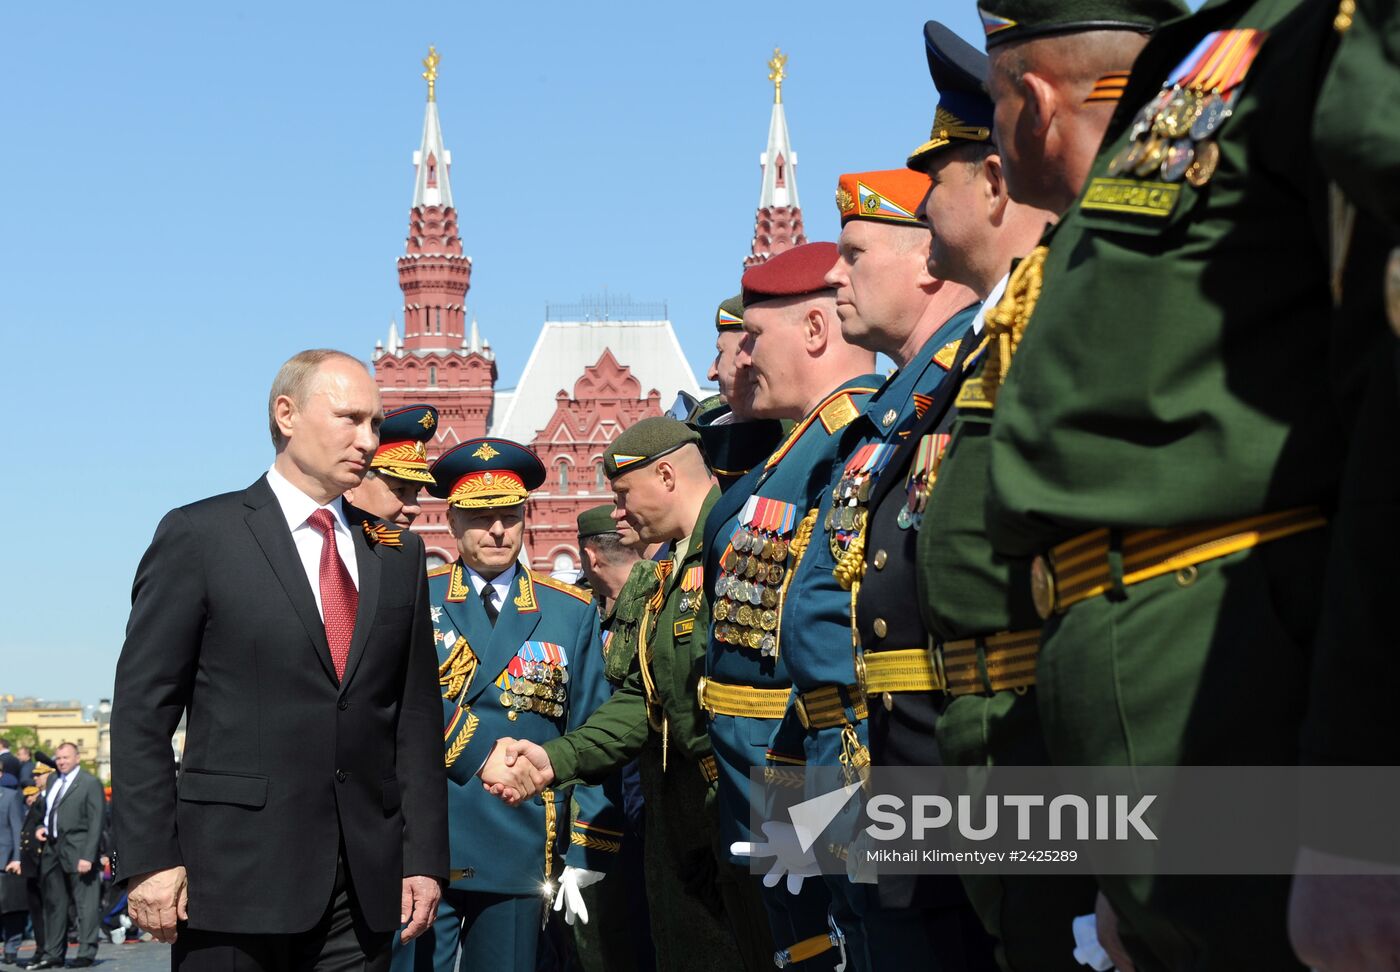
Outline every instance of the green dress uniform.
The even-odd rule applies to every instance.
[[[1393,647],[1393,604],[1400,582],[1394,550],[1400,531],[1400,405],[1400,342],[1400,192],[1399,64],[1400,12],[1393,3],[1359,0],[1340,12],[1333,25],[1343,36],[1318,100],[1313,129],[1314,143],[1327,172],[1344,194],[1333,198],[1332,266],[1341,272],[1334,295],[1340,318],[1387,322],[1394,333],[1385,335],[1369,363],[1363,404],[1345,469],[1328,562],[1326,592],[1302,741],[1305,763],[1392,766],[1400,762],[1400,725],[1391,693],[1399,667]],[[1372,859],[1375,847],[1350,845],[1348,833],[1303,833],[1306,846],[1358,859]],[[1368,793],[1328,793],[1334,806],[1346,800],[1373,801]]]
[[[671,559],[633,569],[651,568],[656,581],[638,628],[635,658],[624,680],[611,697],[583,726],[544,744],[556,776],[555,786],[599,782],[633,758],[637,758],[646,805],[645,852],[657,968],[662,970],[771,968],[773,947],[760,899],[746,875],[729,866],[719,844],[717,813],[714,804],[718,773],[696,693],[705,662],[705,632],[709,630],[710,612],[703,584],[704,522],[721,493],[714,487],[705,501],[696,524]],[[637,423],[614,442],[604,460],[610,475],[616,476],[619,452],[633,469],[699,438],[673,419],[657,418]],[[678,442],[652,452],[637,442],[660,428],[669,436],[677,428]]]
[[[571,821],[567,789],[555,786],[521,808],[511,808],[486,792],[475,775],[500,737],[511,736],[543,743],[582,723],[607,697],[597,613],[587,592],[515,565],[507,596],[492,619],[482,597],[491,588],[474,582],[472,570],[459,561],[428,573],[430,608],[438,655],[444,717],[444,756],[447,769],[451,879],[432,927],[408,946],[396,945],[393,963],[397,970],[444,972],[460,967],[533,970],[548,891],[561,863],[596,871],[608,871],[621,833],[621,812],[597,786],[575,789],[579,815]],[[455,504],[470,503],[476,508],[518,504],[543,478],[543,468],[527,449],[495,438],[468,441],[441,456],[434,465],[435,493]]]
[[[734,843],[764,840],[750,830],[752,770],[765,768],[769,743],[788,704],[792,684],[785,665],[778,621],[792,563],[803,550],[795,536],[810,535],[811,524],[802,522],[832,478],[842,431],[858,414],[867,397],[881,382],[875,374],[850,379],[820,401],[793,429],[785,443],[720,499],[706,520],[704,574],[713,614],[705,676],[700,685],[700,705],[709,718],[709,733],[719,769],[718,802],[721,846],[726,850]],[[836,967],[845,958],[830,930],[830,896],[823,881],[807,881],[796,896],[781,886],[760,889],[777,949],[791,968],[811,970]],[[750,860],[726,855],[733,865],[747,867]]]
[[[1051,759],[1066,765],[1245,765],[1295,762],[1321,596],[1322,567],[1350,416],[1330,379],[1364,354],[1363,339],[1330,321],[1326,181],[1303,137],[1333,44],[1333,5],[1292,0],[1211,0],[1198,13],[1162,26],[1138,58],[1083,194],[1047,241],[1019,265],[989,326],[992,339],[980,386],[996,403],[991,443],[988,533],[997,551],[1011,557],[1033,556],[1032,585],[1044,626],[1037,675],[1040,716]],[[1285,934],[1286,878],[1099,876],[1099,884],[1119,915],[1124,941],[1141,969],[1296,968]]]

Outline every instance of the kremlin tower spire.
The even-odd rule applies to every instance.
[[[376,345],[372,361],[385,412],[419,402],[436,406],[439,420],[427,445],[430,460],[460,442],[486,434],[491,422],[497,369],[490,343],[482,339],[474,319],[467,334],[465,306],[472,268],[471,257],[464,255],[450,183],[451,154],[444,145],[436,97],[439,56],[431,46],[421,74],[428,86],[421,142],[412,157],[415,172],[408,234],[403,255],[397,259],[398,282],[403,293],[402,328],[391,318],[387,346]],[[428,546],[430,566],[453,559],[455,544],[447,528],[445,504],[425,495],[420,502],[423,511],[412,527]]]
[[[797,155],[791,146],[782,99],[782,85],[786,75],[787,57],[777,47],[768,63],[768,79],[773,82],[775,91],[766,151],[760,156],[762,184],[750,255],[744,259],[744,267],[754,266],[789,248],[806,243],[796,181]]]
[[[464,255],[450,185],[451,154],[444,146],[437,106],[435,88],[440,57],[432,46],[423,62],[428,90],[422,138],[419,149],[413,153],[415,177],[406,254],[398,260],[398,273],[405,300],[403,311],[403,346],[410,350],[461,348],[465,332],[465,297],[470,285],[471,258]]]

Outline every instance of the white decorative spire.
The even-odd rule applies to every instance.
[[[426,69],[423,76],[428,82],[428,98],[426,106],[423,134],[419,149],[413,153],[413,163],[416,169],[412,207],[438,206],[445,208],[453,206],[449,177],[451,154],[444,146],[435,97],[435,86],[440,55],[431,46],[429,56],[422,62]]]
[[[389,354],[396,354],[400,346],[400,340],[396,322],[392,317],[391,319],[388,337],[387,350]]]
[[[468,350],[472,352],[477,352],[481,351],[481,342],[477,319],[473,317],[471,325]]]
[[[775,48],[773,58],[768,62],[769,76],[775,87],[775,98],[771,114],[767,148],[759,159],[763,174],[759,208],[790,207],[795,208],[799,206],[796,178],[797,155],[791,147],[781,93],[783,81],[786,77],[785,66],[788,57]]]

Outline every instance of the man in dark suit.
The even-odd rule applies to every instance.
[[[27,918],[27,901],[25,881],[21,874],[21,853],[22,833],[27,807],[14,774],[0,773],[0,869],[0,934],[3,944],[3,954],[0,958],[0,963],[11,964],[17,962],[17,953],[22,940]]]
[[[0,773],[9,773],[18,779],[21,773],[22,765],[21,760],[9,750],[9,740],[0,736]]]
[[[394,929],[413,939],[432,921],[448,865],[441,713],[422,543],[417,537],[341,502],[341,494],[360,483],[375,451],[382,413],[377,388],[361,363],[337,351],[306,351],[282,366],[269,397],[269,424],[278,455],[268,473],[247,489],[179,508],[165,517],[137,571],[127,637],[117,668],[112,727],[118,871],[130,881],[129,909],[135,923],[174,945],[171,962],[178,969],[385,968]],[[186,743],[178,782],[172,764],[171,733],[188,712]]]
[[[54,752],[57,770],[51,777],[43,797],[45,805],[43,823],[35,834],[47,845],[41,860],[40,883],[44,912],[44,936],[30,969],[63,968],[70,905],[74,911],[79,948],[72,965],[78,967],[92,966],[97,952],[101,869],[97,864],[106,801],[101,782],[80,767],[77,745],[63,742]]]

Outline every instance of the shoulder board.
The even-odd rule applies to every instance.
[[[858,416],[859,412],[849,391],[837,396],[826,403],[820,410],[818,414],[823,426],[828,434],[833,434],[851,423]]]
[[[934,354],[933,361],[945,371],[950,370],[956,358],[961,343],[961,339],[957,339],[944,346]]]
[[[982,375],[976,375],[964,380],[955,403],[955,407],[961,409],[979,409],[992,410],[995,406],[993,400],[986,395]]]
[[[556,579],[544,574],[531,570],[530,575],[534,583],[568,594],[587,604],[591,604],[593,599],[590,593],[579,587]]]
[[[442,576],[448,574],[452,568],[452,564],[445,564],[438,567],[427,570],[427,577],[432,578]]]

